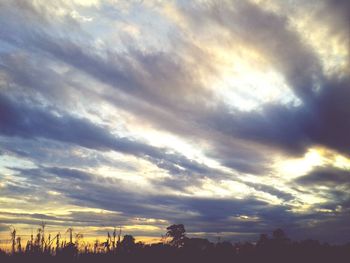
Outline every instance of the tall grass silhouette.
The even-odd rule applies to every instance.
[[[202,238],[191,238],[187,236],[184,224],[175,224],[167,227],[165,235],[160,239],[158,243],[148,244],[141,242],[135,242],[134,236],[126,234],[121,238],[122,230],[114,228],[112,234],[108,231],[104,243],[97,240],[93,244],[85,242],[83,234],[75,232],[73,228],[69,228],[65,231],[69,236],[69,241],[61,240],[61,234],[57,233],[53,236],[45,234],[46,223],[42,222],[37,230],[36,237],[32,233],[24,249],[21,244],[22,240],[13,226],[10,233],[11,251],[6,252],[0,249],[0,262],[100,262],[221,262],[258,262],[289,263],[308,262],[312,263],[327,262],[346,263],[350,262],[350,243],[342,245],[331,245],[314,240],[292,241],[282,229],[276,229],[271,235],[261,234],[259,239],[254,242],[237,243],[233,244],[227,241],[219,241],[214,243]]]

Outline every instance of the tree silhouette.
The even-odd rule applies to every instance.
[[[121,242],[121,246],[123,250],[123,251],[127,252],[131,252],[135,247],[135,240],[133,236],[131,235],[124,235],[123,240]]]
[[[277,245],[281,246],[286,245],[290,242],[290,240],[282,229],[278,228],[279,229],[274,230],[272,234],[273,239],[273,243],[274,241],[275,245]]]
[[[170,242],[171,245],[177,247],[183,247],[185,239],[186,239],[185,232],[185,228],[183,224],[174,224],[168,227],[167,228],[166,236],[172,238],[172,239]]]
[[[273,231],[273,238],[276,240],[286,240],[287,238],[287,237],[285,233],[282,229],[279,228]]]

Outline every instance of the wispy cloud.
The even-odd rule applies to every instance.
[[[185,222],[191,232],[204,232],[210,237],[216,232],[254,235],[276,227],[283,227],[297,238],[308,232],[312,237],[333,241],[346,240],[344,229],[348,227],[349,209],[348,181],[350,140],[349,43],[349,5],[348,1],[236,1],[194,1],[190,3],[179,1],[4,1],[0,3],[0,188],[0,225],[14,223],[32,225],[42,218],[59,227],[73,224],[90,227],[96,234],[102,226],[124,225],[141,235],[160,235],[162,226],[172,222]],[[139,225],[155,226],[141,232]],[[29,212],[35,206],[43,211]],[[61,211],[53,212],[53,207],[61,207]]]

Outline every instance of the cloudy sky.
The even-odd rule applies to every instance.
[[[214,240],[219,236],[227,241],[255,240],[259,234],[281,227],[294,239],[313,238],[330,242],[350,242],[350,97],[349,28],[350,8],[348,0],[285,0],[210,1],[112,0],[0,0],[0,239],[7,239],[12,224],[24,236],[36,231],[41,220],[47,221],[49,232],[64,231],[70,226],[88,236],[101,236],[116,226],[140,238],[159,238],[171,223],[183,223],[191,236],[202,236]]]

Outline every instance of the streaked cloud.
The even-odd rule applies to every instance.
[[[0,192],[0,230],[5,234],[7,225],[16,224],[26,233],[41,220],[49,221],[53,232],[72,225],[83,228],[95,237],[117,225],[135,235],[154,237],[162,235],[166,225],[177,222],[185,223],[189,232],[210,237],[219,232],[229,239],[247,238],[280,226],[295,238],[301,238],[307,233],[313,238],[334,242],[346,241],[349,213],[350,125],[349,32],[349,5],[347,1],[212,1],[42,1],[0,0]]]

